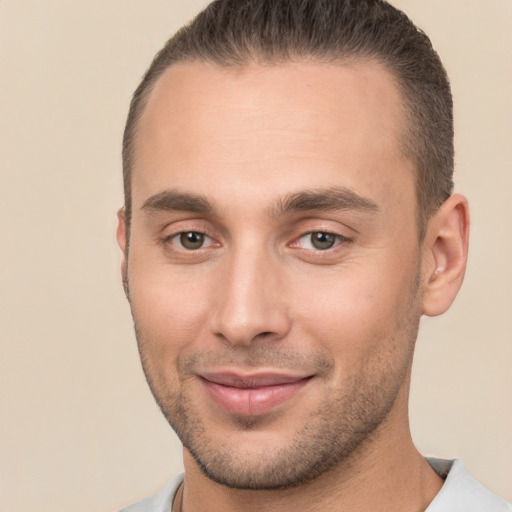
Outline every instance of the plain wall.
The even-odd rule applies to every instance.
[[[181,468],[181,447],[150,397],[139,363],[130,317],[119,277],[119,256],[114,236],[116,210],[122,203],[120,151],[122,132],[130,96],[155,52],[171,34],[206,2],[197,0],[110,0],[104,1],[0,0],[0,405],[0,510],[9,512],[112,511],[156,491]],[[395,0],[429,35],[444,61],[453,83],[456,117],[456,189],[470,197],[473,223],[470,260],[465,284],[453,308],[441,318],[424,319],[415,362],[411,406],[412,431],[418,446],[427,455],[462,458],[470,472],[493,490],[512,501],[512,344],[511,339],[512,225],[512,0]]]

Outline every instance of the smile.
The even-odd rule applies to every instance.
[[[201,381],[209,398],[223,411],[233,415],[254,416],[268,413],[291,398],[307,385],[312,377],[295,376],[271,373],[248,375],[242,375],[229,372],[224,373],[210,373],[201,375]]]

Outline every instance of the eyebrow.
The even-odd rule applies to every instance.
[[[292,212],[310,211],[314,210],[321,211],[351,210],[367,212],[378,212],[380,209],[377,203],[370,199],[366,198],[347,188],[343,187],[328,187],[330,188],[314,189],[301,191],[287,196],[278,200],[271,212],[271,216],[276,218]]]
[[[142,206],[142,209],[151,213],[178,211],[185,211],[204,214],[212,214],[214,209],[211,203],[204,197],[200,195],[188,193],[184,193],[172,190],[167,190],[149,197]]]
[[[305,190],[290,194],[278,199],[270,211],[270,217],[279,218],[289,213],[305,211],[325,211],[348,210],[375,212],[379,211],[379,206],[373,201],[360,195],[346,187],[331,187],[327,188]],[[211,202],[205,197],[198,194],[181,192],[174,190],[166,190],[148,198],[142,206],[142,210],[152,213],[179,211],[185,211],[202,214],[214,214],[215,210]]]

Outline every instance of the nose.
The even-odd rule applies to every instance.
[[[213,306],[210,311],[210,319],[209,326],[212,333],[233,345],[242,346],[249,346],[257,340],[271,340],[275,341],[283,338],[290,329],[290,320],[286,298],[286,291],[282,285],[282,273],[278,262],[258,251],[240,251],[234,253],[223,262],[216,281],[216,290],[214,290]]]

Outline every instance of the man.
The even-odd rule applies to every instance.
[[[126,127],[123,151],[125,206],[119,213],[118,240],[124,255],[123,282],[132,311],[143,368],[156,401],[183,443],[185,472],[154,497],[126,509],[130,511],[218,512],[263,510],[296,511],[504,511],[512,508],[471,479],[459,461],[425,460],[414,447],[409,430],[407,405],[413,352],[421,315],[440,315],[449,308],[462,283],[467,255],[469,222],[466,198],[452,193],[453,125],[450,87],[444,69],[430,42],[402,13],[381,0],[217,0],[171,39],[157,56],[134,95]]]

